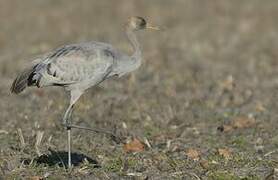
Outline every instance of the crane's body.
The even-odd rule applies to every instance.
[[[72,91],[70,90],[78,89],[83,91],[95,85],[112,76],[120,76],[126,73],[131,69],[135,69],[139,67],[141,60],[139,59],[133,61],[133,64],[129,63],[128,68],[124,68],[128,65],[124,62],[132,62],[126,55],[119,52],[111,46],[103,43],[95,42],[87,42],[89,43],[74,44],[61,47],[56,50],[47,57],[41,62],[37,64],[33,67],[34,73],[33,79],[29,79],[38,87],[49,86],[64,86],[67,90]]]
[[[35,86],[39,87],[52,86],[63,86],[68,91],[76,90],[83,91],[95,85],[100,83],[106,79],[113,76],[121,76],[138,68],[141,64],[141,57],[133,58],[122,53],[109,44],[97,42],[87,42],[85,43],[73,44],[60,47],[56,49],[52,52],[42,56],[44,58],[39,58],[40,62],[36,63],[25,71],[27,79],[19,79],[23,76],[18,76],[18,79],[14,81],[14,85],[20,81],[24,80],[28,83],[24,83],[13,90],[15,93],[19,93],[27,86]]]
[[[70,104],[65,113],[63,119],[63,125],[67,128],[68,134],[68,154],[69,152],[68,163],[69,167],[71,166],[70,137],[71,128],[78,127],[71,124],[70,119],[73,108],[74,105],[81,95],[89,88],[97,85],[107,79],[113,76],[122,76],[138,68],[141,64],[141,49],[134,33],[135,31],[146,28],[155,29],[159,29],[154,27],[149,26],[143,18],[139,17],[131,17],[126,27],[127,36],[134,50],[133,55],[129,56],[119,51],[112,46],[108,44],[100,42],[91,42],[67,45],[56,49],[51,52],[44,55],[37,59],[35,64],[21,72],[14,81],[10,91],[17,94],[23,91],[26,87],[31,86],[43,87],[48,86],[61,86],[71,93]]]

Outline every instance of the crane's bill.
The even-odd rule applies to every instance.
[[[161,30],[159,27],[151,25],[152,24],[147,23],[146,28],[149,29],[158,31]]]

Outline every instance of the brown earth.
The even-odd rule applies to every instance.
[[[274,178],[278,171],[278,125],[277,121],[278,103],[277,89],[278,85],[278,0],[258,0],[247,1],[233,0],[210,1],[196,0],[121,0],[117,1],[107,0],[59,0],[0,0],[0,7],[0,135],[0,178],[5,179],[39,179],[45,177],[49,179],[217,179],[255,179]],[[133,15],[139,15],[164,28],[162,32],[143,32],[139,34],[143,49],[144,61],[143,66],[131,75],[118,79],[109,80],[98,87],[93,88],[86,93],[76,105],[72,121],[79,125],[106,129],[115,133],[122,138],[120,142],[106,135],[77,130],[73,130],[73,152],[75,166],[70,172],[63,166],[66,159],[66,133],[61,124],[61,119],[68,101],[68,97],[61,88],[29,89],[18,96],[10,94],[9,89],[13,79],[35,56],[64,44],[93,40],[107,42],[124,51],[131,52],[123,33],[123,25],[127,18]],[[125,151],[124,146],[134,138],[145,145],[137,152]]]

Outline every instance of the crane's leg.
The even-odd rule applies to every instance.
[[[70,104],[65,113],[63,119],[63,124],[66,128],[68,135],[68,168],[71,168],[72,164],[71,166],[71,128],[70,124],[71,124],[70,120],[73,109],[73,107],[76,102],[82,94],[84,92],[78,91],[71,91],[70,97],[71,95]]]

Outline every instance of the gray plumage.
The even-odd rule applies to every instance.
[[[98,42],[91,42],[67,45],[60,47],[36,60],[35,64],[21,72],[14,81],[11,87],[11,92],[17,94],[23,91],[27,86],[36,86],[40,88],[48,86],[63,86],[71,95],[70,104],[63,117],[63,125],[67,128],[68,132],[69,157],[68,162],[69,166],[71,166],[70,146],[70,129],[78,126],[71,125],[70,118],[72,112],[73,106],[82,94],[89,88],[96,85],[113,76],[122,76],[138,68],[141,64],[141,49],[134,33],[135,31],[147,28],[159,30],[158,28],[150,26],[142,17],[131,17],[126,25],[126,34],[134,50],[133,55],[129,56],[119,51],[109,44]]]
[[[96,42],[90,42],[86,43],[74,44],[58,48],[51,53],[40,62],[20,73],[14,82],[10,90],[15,93],[19,93],[24,90],[28,86],[35,86],[39,87],[52,86],[64,86],[68,91],[75,90],[85,91],[87,89],[95,85],[112,76],[117,75],[121,76],[128,72],[133,70],[140,66],[141,61],[141,57],[131,58],[118,51],[108,44]]]

